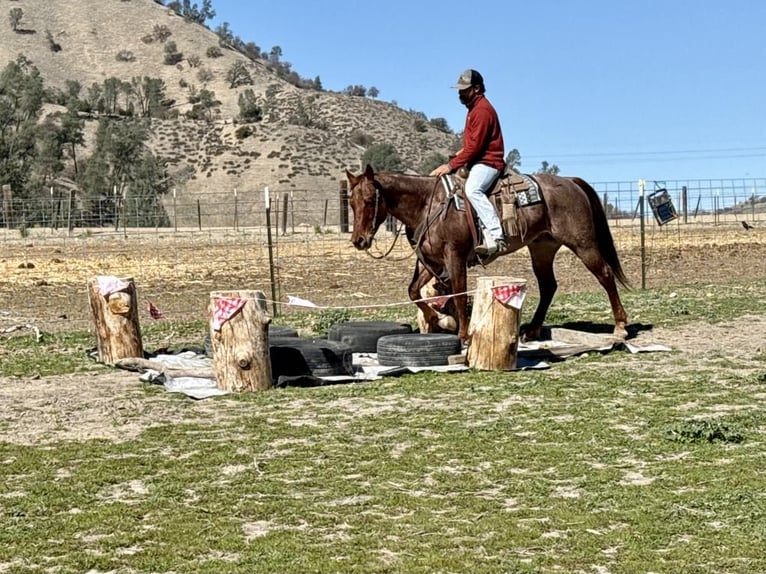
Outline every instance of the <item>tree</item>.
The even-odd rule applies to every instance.
[[[429,122],[431,126],[440,131],[446,133],[452,133],[452,131],[448,124],[447,120],[441,116],[436,118],[432,118]]]
[[[235,36],[228,22],[224,22],[216,28],[215,31],[219,38],[219,44],[222,46],[232,45],[234,42]]]
[[[212,119],[213,110],[222,104],[221,102],[215,99],[215,94],[213,91],[203,88],[196,92],[194,98],[195,102],[191,110],[187,114],[190,119],[204,119],[208,121]]]
[[[554,164],[550,165],[547,161],[542,161],[540,169],[534,173],[541,174],[545,174],[558,175],[560,170],[558,166]]]
[[[166,86],[163,80],[145,76],[141,78],[137,77],[133,77],[131,82],[133,94],[137,99],[139,106],[140,115],[144,117],[156,117],[164,115],[164,107],[163,102],[166,96]]]
[[[424,159],[419,168],[419,173],[423,174],[427,174],[437,167],[447,162],[449,158],[443,154],[437,153],[431,153]]]
[[[35,140],[35,155],[30,167],[29,183],[31,189],[47,189],[58,174],[64,170],[63,157],[63,146],[62,129],[49,118],[37,127],[37,134]]]
[[[68,109],[67,113],[62,117],[61,126],[61,144],[64,149],[64,153],[68,155],[73,163],[75,179],[79,176],[76,150],[78,146],[83,146],[85,141],[84,138],[84,122],[77,115],[76,111],[72,109]]]
[[[0,182],[11,184],[13,191],[23,197],[28,196],[31,166],[37,154],[36,143],[40,133],[37,128],[37,120],[41,111],[45,91],[42,79],[37,69],[23,56],[19,56],[14,62],[10,62],[0,73]]]
[[[362,156],[362,165],[370,164],[377,171],[401,171],[403,168],[403,163],[395,147],[389,143],[382,143],[378,144],[373,144],[366,150]]]
[[[204,24],[208,20],[214,18],[216,13],[212,8],[211,0],[204,0],[200,9],[197,4],[193,3],[189,0],[176,1],[174,0],[165,5],[189,21],[200,24]]]
[[[282,50],[280,46],[276,45],[271,48],[271,49],[268,57],[269,61],[275,64],[278,64],[282,55]]]
[[[88,159],[79,182],[83,190],[85,198],[90,204],[90,211],[98,211],[101,224],[118,223],[121,205],[132,224],[143,225],[155,225],[157,220],[156,215],[162,210],[158,206],[158,196],[167,191],[167,176],[164,164],[149,151],[146,145],[149,135],[149,123],[145,120],[118,120],[106,118],[99,121],[93,154]]]
[[[263,118],[263,113],[253,90],[249,88],[240,93],[238,98],[238,102],[240,113],[240,118],[246,121],[259,121]]]
[[[10,10],[9,14],[9,18],[11,27],[14,32],[18,31],[21,21],[23,17],[23,9],[16,7]]]
[[[234,88],[243,85],[253,85],[253,80],[245,62],[241,60],[237,60],[231,65],[227,71],[226,78],[230,88]]]
[[[367,90],[367,94],[370,98],[375,99],[379,96],[379,91],[376,87],[372,86]]]
[[[518,171],[517,168],[521,166],[521,156],[519,150],[516,148],[514,148],[510,151],[509,151],[505,159],[507,166],[512,169]]]
[[[367,94],[367,90],[364,86],[360,85],[349,85],[344,89],[343,93],[348,95],[365,97]]]

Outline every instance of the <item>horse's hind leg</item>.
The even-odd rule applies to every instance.
[[[598,249],[594,247],[572,249],[575,253],[583,262],[588,269],[597,279],[607,293],[610,303],[614,319],[614,325],[613,335],[616,339],[623,340],[627,339],[627,315],[620,298],[614,275],[611,269],[602,256]]]
[[[418,322],[420,326],[421,332],[433,332],[438,330],[439,314],[426,301],[421,301],[422,297],[421,290],[434,277],[419,261],[415,266],[412,280],[408,289],[408,293],[411,300],[415,302],[420,312],[420,316]]]
[[[539,239],[528,245],[528,249],[531,257],[533,269],[539,288],[539,301],[531,322],[521,326],[521,337],[522,341],[540,340],[543,325],[546,315],[557,289],[557,283],[554,272],[553,263],[561,244],[551,239]]]

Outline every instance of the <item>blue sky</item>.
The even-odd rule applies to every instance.
[[[766,177],[766,0],[562,0],[458,2],[453,0],[393,0],[366,2],[359,0],[276,0],[269,2],[213,0],[216,17],[207,24],[212,28],[226,21],[241,40],[255,42],[264,52],[280,45],[283,57],[302,78],[320,77],[325,89],[340,91],[351,84],[378,88],[380,100],[395,101],[400,107],[425,113],[428,118],[443,117],[456,132],[462,131],[465,113],[452,86],[463,69],[473,67],[484,75],[488,96],[500,115],[507,150],[520,149],[523,171],[534,171],[544,159],[559,166],[563,175],[578,175],[592,181],[615,181]]]

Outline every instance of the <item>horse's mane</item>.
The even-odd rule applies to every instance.
[[[400,188],[423,193],[432,193],[438,186],[438,179],[432,176],[392,171],[386,172],[375,172],[375,179],[379,180],[384,186],[394,185]]]

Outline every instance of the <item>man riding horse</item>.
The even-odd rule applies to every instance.
[[[503,138],[499,119],[495,109],[486,97],[483,76],[475,70],[469,69],[462,73],[454,87],[458,89],[460,102],[468,108],[463,135],[463,147],[448,162],[439,166],[431,172],[431,176],[439,177],[455,172],[465,166],[468,170],[468,175],[465,185],[465,193],[484,227],[484,243],[476,246],[474,250],[486,265],[508,249],[508,244],[498,215],[487,196],[505,167]]]

